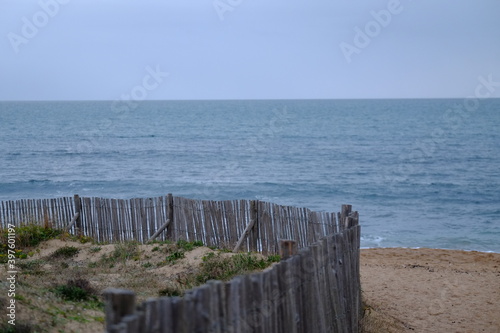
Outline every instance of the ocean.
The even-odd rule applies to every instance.
[[[359,212],[362,231],[362,247],[425,247],[500,252],[500,99],[461,100],[456,99],[396,100],[273,100],[251,101],[162,101],[0,102],[0,201],[24,198],[50,198],[73,195],[124,198],[160,196],[168,193],[195,199],[257,199],[285,205],[299,206],[321,211],[338,211],[345,202]]]

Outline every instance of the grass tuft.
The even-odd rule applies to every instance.
[[[223,258],[220,254],[214,255],[210,254],[204,257],[200,272],[196,276],[196,280],[197,284],[202,284],[210,280],[219,280],[226,281],[235,276],[249,273],[257,270],[261,270],[267,267],[271,264],[272,261],[263,259],[249,253],[245,254],[238,254],[231,257]]]
[[[6,323],[0,325],[0,333],[29,333],[40,332],[40,328],[36,325],[31,324],[19,323],[16,319],[16,323],[14,327],[13,325]]]
[[[69,258],[74,256],[79,253],[79,249],[73,246],[65,246],[56,250],[51,256],[51,257],[56,258]]]
[[[112,255],[113,258],[124,261],[138,257],[140,255],[139,250],[139,246],[138,248],[139,243],[135,241],[125,241],[127,242],[120,243],[115,246],[115,249]]]
[[[190,251],[194,249],[196,247],[200,247],[204,245],[203,242],[199,241],[188,242],[185,240],[179,240],[176,244],[178,248],[183,250],[186,251]]]
[[[70,301],[79,301],[96,300],[94,289],[90,285],[89,281],[85,279],[77,279],[73,280],[68,280],[67,284],[63,285],[56,286],[53,290],[55,294],[64,299]]]
[[[176,263],[176,261],[185,257],[185,256],[183,251],[176,250],[166,257],[166,262],[172,265]]]
[[[90,254],[91,253],[96,253],[100,251],[101,251],[102,247],[98,246],[96,246],[89,249]]]
[[[33,255],[25,250],[26,248],[38,246],[41,242],[58,237],[64,232],[62,230],[54,229],[48,226],[42,226],[33,223],[29,224],[25,224],[15,227],[15,257],[21,259],[26,259],[29,255]],[[6,263],[8,258],[9,242],[8,244],[9,236],[8,228],[0,228],[0,263]]]
[[[158,295],[161,297],[166,296],[171,297],[175,297],[182,296],[183,294],[183,290],[173,287],[166,287],[166,288],[159,290]]]

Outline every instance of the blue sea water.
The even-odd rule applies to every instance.
[[[121,198],[158,196],[168,194],[203,199],[257,199],[287,205],[304,206],[314,210],[338,211],[342,203],[350,203],[360,214],[363,247],[426,247],[500,252],[500,99],[479,99],[472,109],[463,107],[467,100],[436,99],[432,100],[283,100],[261,101],[146,101],[138,103],[90,102],[0,102],[0,200],[27,198],[48,198],[73,195]]]

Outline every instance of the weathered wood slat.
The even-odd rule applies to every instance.
[[[127,221],[129,221],[130,229],[129,233],[128,233],[132,240],[133,239],[138,239],[138,228],[137,213],[135,209],[134,201],[133,199],[129,199],[129,200],[124,201],[124,208],[126,211],[127,217]]]
[[[116,200],[112,200],[113,216],[113,220],[117,221],[120,225],[124,226],[120,233],[123,240],[130,240],[134,238],[131,236],[132,232],[130,223],[127,212],[125,208],[127,200],[118,199]]]
[[[171,220],[171,228],[167,229],[166,239],[173,240],[174,238],[174,234],[173,230],[177,227],[176,221],[174,219],[174,201],[173,196],[170,192],[167,196],[166,201],[167,219]]]
[[[218,247],[223,248],[227,245],[226,244],[228,238],[228,234],[227,229],[223,223],[222,219],[221,208],[221,203],[219,202],[214,201],[210,201],[210,213],[213,218],[216,231],[216,234],[218,238],[218,243],[215,245]]]
[[[109,200],[106,198],[100,198],[99,201],[99,207],[100,223],[105,224],[113,224],[113,227],[111,239],[112,242],[119,242],[120,240],[119,236],[121,225],[116,221],[109,218]]]
[[[201,229],[199,218],[199,212],[197,203],[199,203],[195,200],[192,200],[190,205],[192,222],[194,233],[192,236],[194,240],[201,241],[203,242],[202,227]]]
[[[174,318],[172,318],[172,298],[166,297],[161,297],[159,301],[160,303],[159,308],[160,306],[160,332],[163,333],[175,333],[173,325],[173,322]]]
[[[192,241],[196,240],[196,233],[194,220],[193,203],[194,200],[188,199],[187,198],[184,207],[184,214],[186,226],[186,236],[188,241]]]
[[[149,198],[148,201],[148,223],[149,221],[148,229],[148,233],[145,235],[143,237],[140,241],[143,242],[147,241],[148,237],[148,235],[152,234],[157,228],[156,223],[156,214],[155,209],[156,203],[155,198]]]
[[[196,201],[195,203],[197,226],[198,231],[200,240],[206,245],[207,243],[207,232],[205,228],[204,220],[204,216],[203,207],[201,201]]]
[[[157,230],[165,223],[165,220],[163,221],[160,220],[161,206],[161,198],[159,197],[154,197],[153,200],[152,214],[153,214],[152,224],[149,235],[153,234]],[[141,240],[141,242],[147,242],[148,238]]]
[[[205,199],[200,201],[200,206],[202,210],[202,219],[205,231],[206,236],[206,240],[205,244],[208,246],[213,246],[217,243],[215,231],[215,227],[214,227],[210,212],[209,213],[208,203]]]
[[[144,236],[149,234],[148,230],[147,209],[147,205],[145,201],[147,201],[145,199],[141,198],[136,201],[139,208],[140,216],[140,233],[138,236],[139,239],[143,238]]]
[[[168,230],[168,239],[171,240],[175,240],[179,239],[179,230],[181,229],[182,225],[182,221],[180,220],[179,209],[176,208],[180,206],[181,198],[175,197],[173,197],[172,207],[173,207],[172,213],[173,215],[173,223],[172,227]]]

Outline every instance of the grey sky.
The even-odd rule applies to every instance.
[[[500,83],[500,2],[496,0],[383,0],[359,1],[337,0],[143,0],[139,1],[121,0],[0,0],[0,100],[115,100],[127,95],[137,99],[236,99],[305,98],[402,98],[425,97],[464,97],[473,95],[480,76]],[[490,96],[500,97],[500,84]]]

